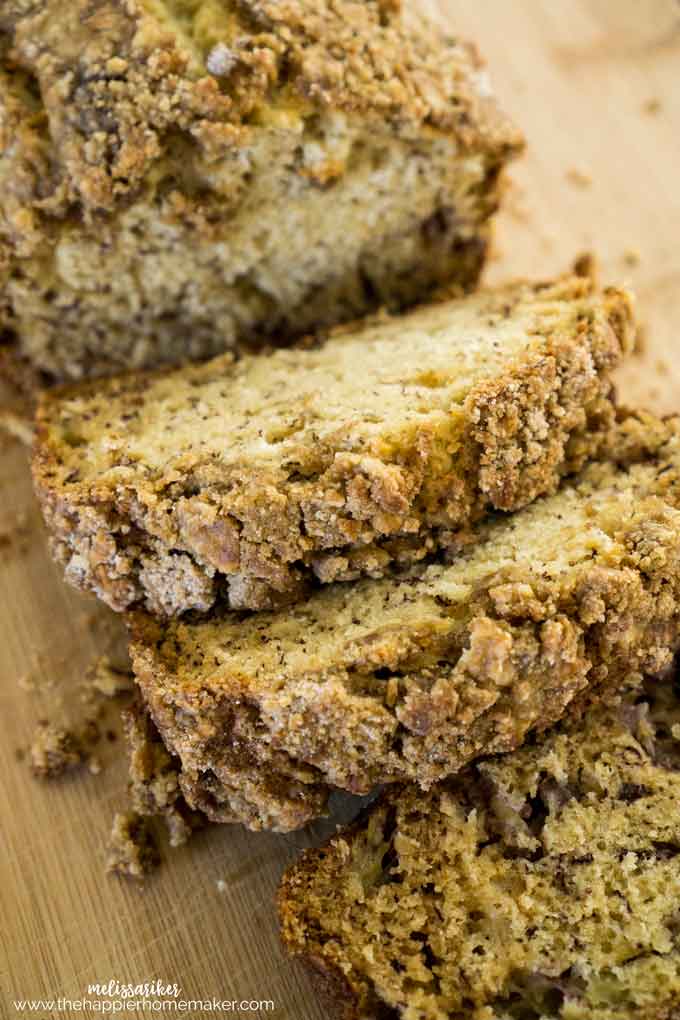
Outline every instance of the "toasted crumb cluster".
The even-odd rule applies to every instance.
[[[155,870],[160,861],[156,840],[148,819],[135,812],[115,814],[109,840],[106,863],[107,871],[123,877],[142,879]]]
[[[89,752],[80,735],[75,731],[53,723],[45,722],[38,726],[30,748],[30,763],[33,774],[40,778],[49,779],[60,777],[81,767],[89,759]]]
[[[164,624],[140,613],[132,621],[132,657],[137,680],[165,744],[182,761],[184,793],[190,804],[204,808],[206,793],[212,816],[229,820],[239,811],[238,788],[251,800],[253,774],[258,777],[261,814],[255,824],[284,829],[314,817],[322,793],[332,786],[363,794],[380,783],[408,780],[426,788],[483,754],[511,751],[532,731],[552,725],[572,703],[579,709],[615,690],[632,675],[657,672],[668,666],[680,636],[680,422],[629,416],[610,432],[606,455],[552,495],[511,516],[481,525],[474,544],[448,565],[439,562],[400,577],[329,586],[287,611],[247,615],[231,613]],[[261,777],[278,778],[277,796],[263,795]],[[280,813],[287,780],[295,814]],[[253,826],[251,804],[242,819]]]
[[[97,658],[88,672],[88,680],[92,689],[97,693],[107,698],[116,698],[121,695],[130,693],[134,688],[134,679],[131,673],[126,669],[120,668],[112,663],[111,656],[103,655]]]
[[[674,671],[627,695],[618,707],[598,708],[576,724],[560,724],[549,737],[506,758],[488,760],[424,794],[413,787],[388,793],[362,820],[318,850],[310,851],[284,877],[278,897],[283,939],[289,950],[314,968],[342,1018],[436,1020],[673,1020],[680,1012],[680,693]]]
[[[598,294],[589,280],[570,276],[545,284],[520,284],[425,306],[403,317],[376,317],[339,331],[320,346],[210,362],[150,376],[136,374],[43,397],[33,474],[57,555],[71,583],[94,591],[116,610],[141,606],[158,616],[171,616],[225,602],[233,608],[265,609],[301,598],[309,584],[378,576],[418,561],[435,550],[465,544],[470,524],[490,508],[514,509],[555,488],[562,474],[576,469],[595,452],[613,418],[610,372],[634,338],[629,296],[615,289]]]
[[[446,280],[473,287],[484,259],[491,217],[499,201],[499,172],[523,140],[496,108],[480,59],[470,45],[442,34],[422,19],[404,19],[397,4],[371,0],[97,0],[74,0],[65,7],[59,0],[5,0],[0,11],[0,325],[32,365],[54,378],[71,379],[210,355],[233,347],[349,319],[383,303],[398,306],[417,300]]]

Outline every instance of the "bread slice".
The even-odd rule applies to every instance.
[[[599,707],[578,723],[561,724],[546,739],[506,757],[487,760],[424,794],[415,787],[389,791],[359,822],[321,848],[309,851],[283,877],[279,897],[282,937],[291,954],[307,961],[319,976],[322,993],[336,1001],[336,1015],[344,1020],[469,1020],[675,1020],[680,1014],[680,693],[674,671],[616,708]]]
[[[2,0],[0,24],[0,324],[37,368],[59,379],[74,379],[171,361],[212,356],[233,346],[350,319],[383,303],[400,306],[416,301],[445,280],[469,289],[477,279],[487,246],[490,218],[499,203],[501,168],[522,146],[521,136],[499,111],[475,48],[436,29],[421,17],[402,17],[398,0],[77,0]]]
[[[310,579],[325,582],[383,575],[391,566],[417,561],[435,548],[463,542],[470,522],[490,507],[513,509],[554,488],[563,472],[578,467],[595,448],[612,416],[610,372],[630,343],[633,330],[629,298],[618,290],[597,294],[589,280],[569,277],[550,284],[516,285],[462,299],[427,305],[403,317],[378,317],[340,331],[320,347],[217,360],[151,376],[136,374],[45,396],[39,412],[34,476],[55,552],[70,581],[97,594],[116,610],[139,605],[160,616],[207,610],[220,600],[235,608],[263,609],[301,597]]]
[[[184,796],[215,819],[233,820],[238,789],[247,787],[250,806],[245,823],[287,829],[289,818],[277,818],[287,777],[298,823],[318,813],[320,791],[334,787],[365,794],[383,782],[411,781],[426,789],[483,754],[512,751],[533,730],[541,730],[556,722],[572,702],[580,708],[613,692],[631,673],[660,671],[680,644],[680,418],[667,423],[633,416],[621,421],[610,437],[610,459],[592,465],[554,494],[513,515],[480,526],[476,542],[449,564],[439,562],[399,577],[328,586],[301,605],[270,614],[215,614],[210,619],[161,622],[139,613],[133,620],[131,652],[137,681],[166,746],[182,762]],[[276,802],[265,786],[278,776]],[[241,763],[249,768],[240,780]]]

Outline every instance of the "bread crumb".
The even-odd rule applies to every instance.
[[[223,894],[227,891],[228,887],[227,882],[222,879],[218,879],[216,882],[216,887],[219,893]]]
[[[651,97],[644,102],[642,108],[643,112],[648,115],[656,115],[660,113],[662,109],[662,104],[659,98],[655,97]]]
[[[570,184],[581,189],[588,189],[592,184],[592,176],[581,168],[573,167],[567,170],[566,177]]]
[[[135,812],[115,813],[107,849],[106,868],[108,872],[124,877],[142,879],[156,868],[161,861],[155,837],[147,819]]]
[[[113,698],[132,691],[134,687],[134,680],[131,673],[117,669],[112,664],[110,659],[106,654],[97,659],[88,672],[88,678],[94,690],[108,698]]]
[[[573,263],[572,268],[573,273],[579,277],[589,279],[596,283],[599,277],[599,264],[597,258],[593,252],[584,252],[577,256]]]
[[[30,548],[30,525],[29,516],[26,511],[20,511],[14,515],[12,519],[6,526],[0,527],[0,550],[15,551],[23,556]]]
[[[80,767],[88,758],[88,753],[80,736],[71,730],[43,721],[38,724],[38,728],[30,748],[30,761],[33,774],[39,778],[50,779],[59,777]]]
[[[636,248],[630,248],[623,252],[623,261],[625,265],[632,268],[637,267],[640,263],[640,251]]]

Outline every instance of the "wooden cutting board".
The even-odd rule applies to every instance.
[[[180,985],[185,999],[272,1000],[275,1008],[215,1014],[194,1010],[192,1017],[219,1015],[323,1020],[305,974],[287,963],[278,945],[273,899],[279,874],[301,848],[318,839],[321,829],[289,836],[250,834],[238,827],[215,827],[199,835],[188,848],[167,852],[165,866],[143,886],[105,876],[102,864],[113,810],[124,805],[125,776],[120,742],[101,744],[101,772],[50,783],[36,781],[18,755],[30,743],[38,718],[71,712],[89,665],[107,648],[118,621],[94,603],[66,588],[50,562],[31,495],[25,449],[7,440],[0,450],[0,662],[2,709],[0,716],[0,1017],[15,1017],[12,999],[81,997],[89,983],[161,981]],[[514,172],[488,278],[549,274],[566,267],[579,251],[597,250],[604,279],[630,284],[637,292],[641,317],[647,327],[645,349],[619,375],[623,398],[665,411],[680,410],[680,359],[676,355],[675,330],[680,314],[680,7],[670,0],[421,0],[421,6],[448,24],[450,32],[474,38],[489,61],[496,90],[529,138],[530,152]],[[32,1015],[43,1017],[79,1015],[53,1008]],[[124,1016],[149,1017],[141,1010]]]

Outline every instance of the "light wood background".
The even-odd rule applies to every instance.
[[[49,783],[37,782],[17,754],[29,744],[38,718],[67,712],[87,667],[105,646],[111,626],[107,614],[65,587],[49,561],[31,497],[24,449],[6,441],[0,451],[0,888],[0,1017],[14,1017],[12,999],[82,995],[90,981],[138,982],[155,979],[181,984],[184,998],[273,999],[276,1012],[239,1014],[305,1020],[324,1020],[305,975],[287,964],[279,947],[272,902],[280,871],[319,831],[282,837],[246,833],[238,827],[215,827],[197,837],[188,848],[169,852],[163,869],[143,887],[104,876],[104,848],[113,811],[124,804],[125,779],[119,743],[102,747],[102,773]],[[530,151],[515,171],[488,276],[549,275],[587,248],[598,252],[604,279],[632,284],[647,331],[645,353],[630,362],[619,378],[623,397],[666,411],[680,408],[680,369],[675,330],[680,318],[680,6],[668,0],[420,0],[453,31],[476,39],[490,64],[494,85],[529,139]],[[75,1015],[53,1011],[39,1016]]]

